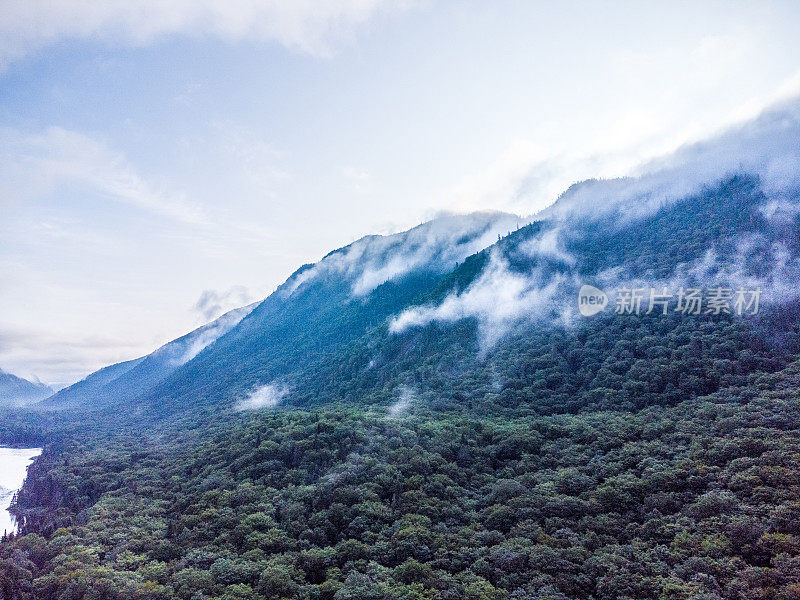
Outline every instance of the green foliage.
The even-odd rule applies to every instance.
[[[658,598],[790,598],[800,583],[800,507],[797,386],[800,381],[800,364],[778,374],[753,376],[747,386],[726,388],[710,396],[632,411],[588,409],[576,415],[525,415],[512,420],[453,411],[391,419],[380,412],[338,408],[264,413],[236,421],[208,424],[192,444],[179,435],[142,439],[107,438],[65,453],[46,453],[31,471],[17,510],[28,518],[30,533],[9,540],[0,548],[2,592],[6,598],[303,598],[357,599],[566,598],[579,599]]]

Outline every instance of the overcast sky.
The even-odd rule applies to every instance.
[[[175,2],[126,0],[100,3],[0,0],[0,368],[57,385],[67,384],[106,364],[139,356],[199,325],[215,313],[265,296],[297,267],[361,236],[404,229],[445,210],[499,209],[528,215],[550,203],[571,182],[591,176],[621,176],[648,159],[752,116],[776,99],[800,91],[800,2],[383,2],[379,0]]]

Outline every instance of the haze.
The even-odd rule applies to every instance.
[[[228,310],[266,296],[296,268],[362,236],[406,229],[442,211],[502,210],[527,215],[545,208],[575,180],[636,173],[641,165],[688,142],[704,139],[800,91],[800,6],[793,2],[630,3],[408,2],[251,3],[242,0],[218,8],[199,3],[114,2],[88,10],[76,1],[45,9],[43,2],[5,3],[0,12],[0,368],[61,387],[104,365],[140,356]]]

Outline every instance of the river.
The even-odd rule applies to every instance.
[[[28,465],[41,453],[41,449],[37,448],[20,449],[14,448],[0,447],[0,536],[5,532],[10,532],[15,530],[11,515],[7,510],[12,500],[14,494],[23,484],[26,474]]]

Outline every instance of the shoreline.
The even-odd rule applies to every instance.
[[[15,521],[9,509],[15,495],[23,487],[27,474],[28,468],[42,452],[42,448],[20,448],[5,446],[0,446],[0,483],[0,522],[0,535],[15,533],[17,528]]]

